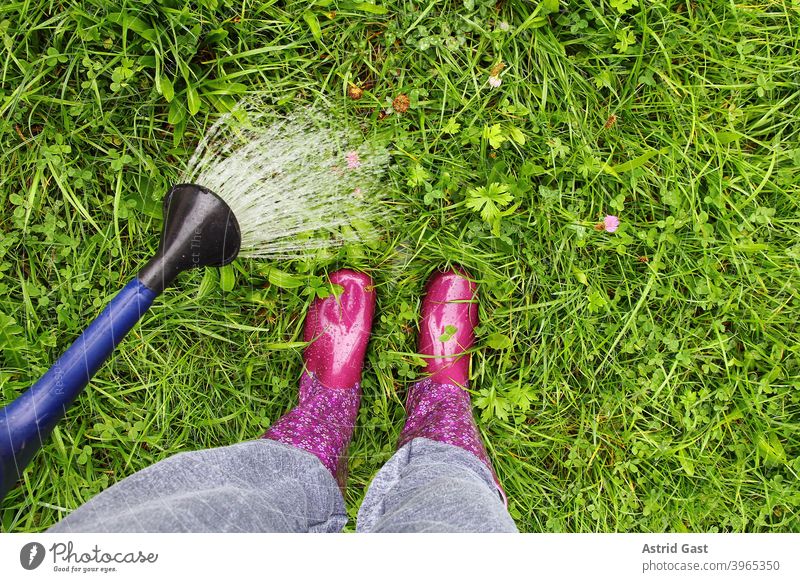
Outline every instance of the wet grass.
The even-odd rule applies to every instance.
[[[381,5],[201,2],[198,9],[174,2],[84,0],[68,4],[31,0],[0,5],[0,401],[9,401],[36,379],[157,247],[161,200],[205,129],[239,97],[259,94],[281,108],[322,102],[370,138],[390,141],[394,163],[386,184],[386,202],[396,212],[379,241],[287,263],[237,262],[222,281],[216,271],[189,273],[157,302],[79,399],[0,511],[2,531],[40,531],[118,479],[174,453],[254,438],[295,403],[303,313],[329,271],[344,265],[364,269],[376,280],[379,307],[364,380],[365,394],[351,455],[347,504],[353,516],[372,476],[393,451],[403,420],[403,389],[417,374],[414,331],[423,283],[434,269],[459,262],[479,280],[481,325],[472,368],[475,411],[520,529],[531,531],[800,531],[800,467],[800,272],[800,139],[800,13],[793,2],[642,2],[621,14],[617,2],[394,2]],[[622,224],[614,234],[594,229],[606,214],[618,215]]]

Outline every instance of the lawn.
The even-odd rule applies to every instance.
[[[353,519],[370,479],[393,452],[402,425],[404,390],[416,376],[415,329],[422,287],[434,268],[463,264],[479,282],[481,321],[472,368],[474,410],[520,530],[533,532],[800,531],[800,3],[793,1],[570,0],[514,1],[259,2],[156,0],[5,0],[0,9],[0,403],[7,403],[39,377],[159,245],[160,199],[175,181],[205,129],[242,97],[258,96],[279,110],[320,103],[369,138],[389,143],[392,159],[383,194],[389,217],[378,239],[281,263],[240,259],[226,271],[192,271],[160,298],[86,389],[0,509],[1,531],[42,531],[110,484],[173,453],[253,439],[295,403],[303,316],[328,272],[343,265],[363,269],[376,280],[378,307],[363,385],[364,398],[353,444],[346,501]],[[601,226],[606,215],[619,216],[620,227],[611,233]]]

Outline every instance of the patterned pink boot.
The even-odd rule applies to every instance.
[[[422,437],[457,446],[474,454],[489,468],[505,500],[505,495],[495,474],[473,417],[470,396],[466,389],[468,384],[470,357],[467,352],[474,345],[474,328],[478,321],[478,308],[476,300],[477,286],[461,268],[453,271],[434,274],[429,281],[422,309],[419,338],[419,353],[426,358],[425,378],[409,387],[406,404],[407,419],[399,441],[398,448],[415,438]]]
[[[310,308],[305,322],[304,340],[310,343],[304,353],[305,369],[300,379],[299,404],[270,427],[262,437],[288,444],[307,451],[318,457],[343,488],[346,480],[347,451],[353,432],[361,396],[360,379],[370,333],[375,304],[375,294],[369,276],[349,270],[340,270],[330,275],[330,281],[344,288],[340,295],[315,300]]]

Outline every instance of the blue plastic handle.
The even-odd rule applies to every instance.
[[[47,439],[56,424],[98,369],[124,337],[152,304],[157,294],[141,282],[137,277],[127,284],[48,371],[45,375],[28,390],[0,411],[0,500],[16,482],[35,453]]]

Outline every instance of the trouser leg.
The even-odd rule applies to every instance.
[[[91,499],[49,530],[58,533],[81,532],[339,532],[347,521],[344,502],[336,480],[318,458],[309,452],[271,440],[261,439],[223,447],[176,454],[128,477]]]
[[[368,490],[358,515],[357,530],[361,532],[514,532],[518,531],[504,504],[500,491],[489,468],[475,455],[457,446],[424,438],[415,438],[399,449],[377,474]]]

